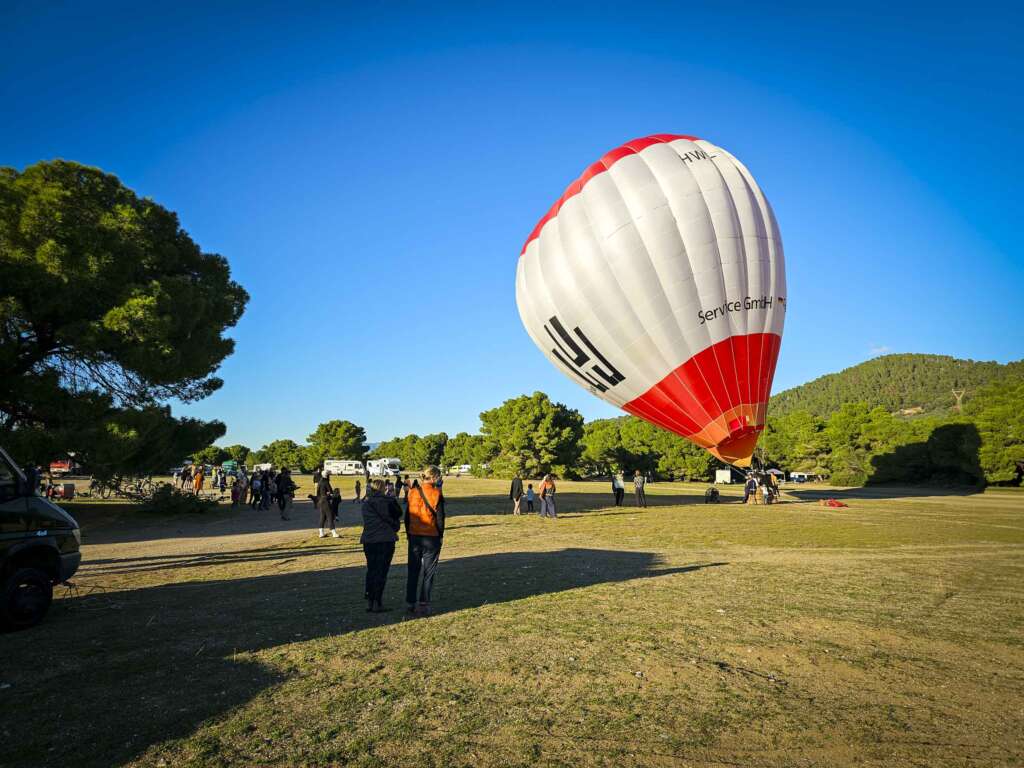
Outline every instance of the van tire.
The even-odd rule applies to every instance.
[[[52,602],[53,586],[49,573],[41,569],[32,567],[22,567],[17,569],[4,580],[0,597],[0,627],[10,630],[20,630],[29,628],[39,623],[46,614]]]

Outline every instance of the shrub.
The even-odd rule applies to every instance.
[[[215,509],[219,505],[215,500],[205,499],[191,493],[183,492],[168,484],[160,486],[144,504],[144,508],[148,511],[163,515],[169,515],[207,513]]]

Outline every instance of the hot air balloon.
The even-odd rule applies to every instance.
[[[572,183],[536,225],[523,247],[516,270],[517,309],[530,336],[556,367],[595,395],[625,411],[685,437],[731,465],[748,466],[764,423],[784,324],[786,299],[783,248],[773,211],[748,170],[727,151],[694,136],[659,134],[631,141],[605,154]]]

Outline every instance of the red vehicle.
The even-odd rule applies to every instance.
[[[79,468],[72,459],[64,459],[51,462],[49,466],[49,471],[51,475],[58,476],[71,474]]]

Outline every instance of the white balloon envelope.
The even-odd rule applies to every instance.
[[[748,170],[727,151],[696,137],[660,134],[632,141],[604,155],[572,183],[535,227],[521,253],[517,267],[516,294],[520,316],[531,338],[560,370],[605,401],[693,441],[728,463],[748,466],[764,423],[785,320],[786,296],[783,248],[772,209]]]

